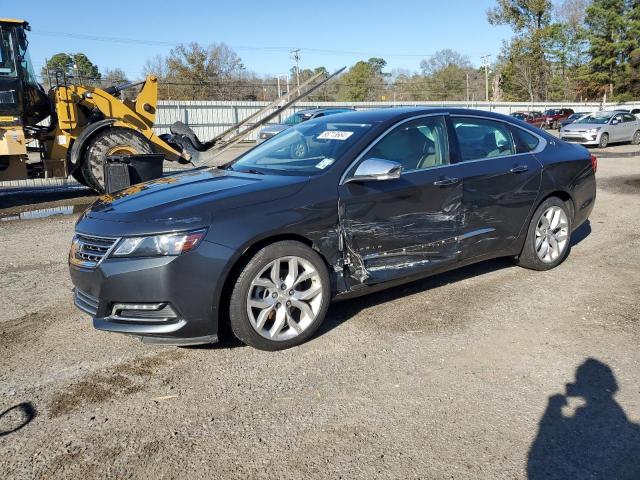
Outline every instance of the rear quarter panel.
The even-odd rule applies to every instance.
[[[559,140],[552,140],[544,151],[535,155],[543,165],[541,188],[538,203],[555,192],[564,192],[570,196],[573,204],[574,212],[573,230],[574,230],[587,220],[594,206],[596,195],[596,181],[595,174],[592,168],[590,152],[584,147]]]

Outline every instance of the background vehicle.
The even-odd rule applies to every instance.
[[[610,142],[630,142],[635,145],[640,144],[640,121],[633,115],[629,113],[625,113],[606,111],[602,111],[586,115],[567,126],[562,128],[560,132],[560,138],[566,141],[580,143],[584,145],[589,145],[598,146],[604,149]]]
[[[560,108],[556,109],[549,109],[544,112],[545,124],[547,128],[558,129],[561,121],[567,118],[574,113],[575,113],[573,109],[569,108]]]
[[[517,112],[514,112],[510,115],[512,116],[526,122],[539,128],[543,128],[546,122],[542,112],[536,111],[521,111]]]
[[[227,310],[233,332],[244,342],[260,349],[275,350],[294,346],[309,338],[321,323],[332,298],[354,296],[498,256],[515,256],[520,266],[545,271],[558,265],[569,252],[571,232],[587,219],[595,202],[595,160],[585,148],[561,142],[547,133],[503,115],[483,111],[441,108],[407,108],[350,112],[301,123],[259,145],[223,168],[193,171],[150,182],[99,199],[78,221],[69,259],[76,305],[93,317],[96,328],[141,336],[148,342],[175,343],[205,343],[215,341]],[[302,141],[313,146],[303,158],[291,157],[291,148]]]
[[[259,134],[259,141],[266,140],[287,129],[302,122],[328,115],[347,112],[353,109],[327,108],[317,108],[298,111],[284,120],[282,124],[268,125],[261,130]]]
[[[578,113],[574,113],[565,119],[561,121],[560,122],[560,128],[561,128],[572,123],[583,116],[588,114],[588,112],[580,112]]]

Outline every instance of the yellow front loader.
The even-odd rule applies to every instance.
[[[107,155],[161,153],[169,161],[187,161],[183,154],[153,133],[157,104],[157,79],[150,75],[144,81],[103,89],[75,84],[62,73],[56,73],[50,90],[47,94],[36,79],[28,54],[26,33],[29,29],[28,23],[22,20],[0,19],[0,181],[43,177],[48,178],[72,176],[100,193],[104,191],[103,165]],[[118,98],[123,89],[141,87],[134,101]],[[28,155],[29,151],[39,153],[39,159]],[[49,116],[49,126],[39,125]]]

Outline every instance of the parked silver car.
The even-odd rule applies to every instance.
[[[633,115],[627,112],[605,111],[601,111],[589,114],[564,127],[560,131],[560,138],[566,141],[579,143],[585,145],[599,146],[601,148],[605,148],[609,143],[616,142],[630,142],[635,145],[640,144],[640,120]]]

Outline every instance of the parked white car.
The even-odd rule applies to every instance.
[[[617,142],[630,142],[635,145],[640,144],[640,120],[630,113],[622,112],[601,111],[587,115],[564,127],[560,131],[560,138],[568,142],[572,142],[604,148],[610,143]]]

